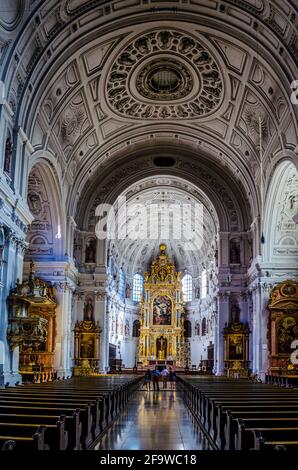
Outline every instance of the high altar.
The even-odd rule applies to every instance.
[[[160,252],[156,259],[151,265],[151,269],[150,273],[145,273],[144,294],[141,303],[141,308],[139,354],[139,361],[145,366],[154,364],[163,365],[167,364],[181,367],[185,366],[184,318],[182,288],[180,277],[180,273],[175,271],[175,266],[166,253],[166,244],[160,244]]]

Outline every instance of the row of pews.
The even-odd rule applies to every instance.
[[[0,389],[0,449],[7,450],[71,450],[90,449],[124,407],[130,397],[138,387],[142,377],[131,375],[127,376],[116,376],[80,377],[62,381],[39,384],[23,385],[4,389]]]
[[[296,375],[290,376],[292,375],[287,376],[279,375],[281,376],[271,375],[266,375],[265,378],[265,383],[284,387],[298,387],[298,376]]]
[[[298,450],[298,389],[290,388],[283,388],[261,383],[252,383],[245,380],[236,380],[220,377],[212,377],[178,376],[177,381],[178,388],[183,394],[184,400],[206,433],[213,448],[221,450],[286,450],[293,449]]]

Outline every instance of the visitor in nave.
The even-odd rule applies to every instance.
[[[163,389],[166,389],[167,388],[167,384],[169,375],[169,372],[167,368],[165,367],[162,371],[161,373],[163,385]]]

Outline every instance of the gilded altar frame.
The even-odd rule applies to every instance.
[[[268,306],[269,311],[268,328],[269,369],[269,373],[273,375],[286,374],[298,374],[298,369],[297,365],[291,363],[291,353],[295,350],[291,348],[292,342],[298,339],[298,283],[291,280],[286,280],[274,287],[271,291]]]
[[[164,364],[176,365],[181,367],[185,366],[184,314],[182,290],[182,286],[180,278],[180,272],[177,272],[173,263],[166,253],[166,245],[161,243],[159,256],[152,262],[150,272],[145,273],[144,292],[140,308],[140,327],[139,356],[138,360],[145,366],[156,364]],[[157,324],[154,320],[154,311],[157,299],[169,299],[171,302],[171,321],[163,324]],[[160,302],[159,303],[160,312],[166,307]],[[163,303],[168,304],[165,300]]]
[[[99,344],[101,329],[98,323],[90,320],[85,320],[81,322],[77,321],[74,330],[74,362],[73,373],[75,376],[92,375],[99,373]]]
[[[237,322],[233,322],[224,328],[224,363],[227,376],[236,378],[241,377],[248,377],[249,371],[249,335],[250,333],[248,324]]]

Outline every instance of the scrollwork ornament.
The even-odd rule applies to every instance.
[[[135,119],[192,119],[209,115],[215,111],[221,103],[223,96],[223,81],[221,72],[213,56],[196,38],[178,31],[157,31],[148,32],[148,33],[131,41],[115,60],[108,74],[107,81],[106,95],[110,107],[119,115]]]

